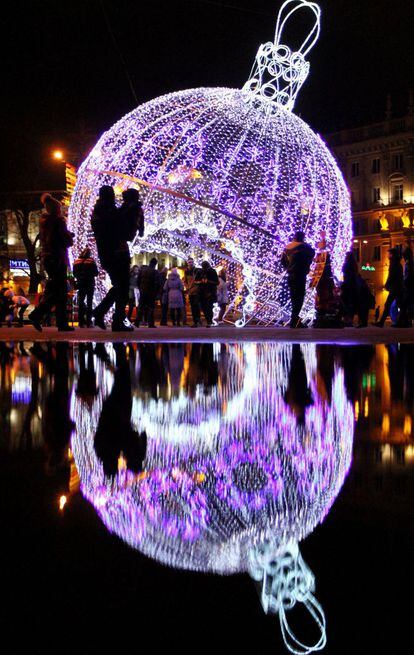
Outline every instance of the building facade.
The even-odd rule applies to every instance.
[[[326,141],[335,155],[350,189],[352,202],[354,226],[354,250],[361,272],[375,294],[377,303],[383,305],[386,294],[383,287],[388,274],[388,251],[390,247],[398,247],[401,251],[408,245],[414,246],[414,99],[411,94],[407,113],[403,118],[393,119],[389,110],[385,121],[358,128],[339,131],[326,136]]]

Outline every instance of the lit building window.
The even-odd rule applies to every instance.
[[[398,153],[393,155],[393,169],[396,170],[402,170],[403,166],[403,155],[402,153]]]
[[[373,187],[372,190],[372,200],[374,203],[380,201],[380,187]]]
[[[373,251],[372,260],[375,261],[380,261],[381,259],[381,246],[379,245],[373,247]]]
[[[397,184],[393,184],[392,187],[392,197],[394,202],[399,202],[403,200],[403,186],[402,182]]]

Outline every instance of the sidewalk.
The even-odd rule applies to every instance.
[[[0,341],[46,341],[93,342],[190,342],[194,341],[239,342],[258,342],[262,341],[295,342],[339,343],[352,344],[403,343],[414,342],[414,328],[398,328],[386,327],[381,329],[373,326],[361,329],[352,328],[338,329],[297,329],[249,326],[244,328],[236,328],[232,326],[221,326],[209,328],[173,327],[158,327],[154,329],[143,327],[127,333],[112,332],[109,328],[105,331],[98,328],[75,328],[74,332],[58,332],[56,328],[44,328],[42,332],[37,331],[30,325],[20,328],[14,327],[10,328],[0,327]]]

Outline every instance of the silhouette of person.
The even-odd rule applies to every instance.
[[[300,320],[299,315],[303,305],[306,289],[306,280],[315,252],[313,248],[304,241],[305,236],[302,231],[297,231],[294,236],[294,240],[287,245],[282,256],[281,263],[287,272],[289,289],[292,307],[289,327],[304,327]]]
[[[99,189],[99,196],[93,211],[91,223],[95,238],[99,257],[102,266],[111,279],[112,287],[93,312],[96,325],[102,329],[107,329],[103,318],[115,302],[115,309],[112,321],[112,331],[133,331],[132,326],[128,326],[124,323],[126,316],[125,311],[128,300],[130,272],[130,256],[128,242],[133,240],[140,225],[142,212],[138,192],[132,188],[123,193],[124,201],[120,208],[116,207],[114,190],[111,186],[105,185]]]
[[[97,395],[98,391],[96,380],[96,376],[93,357],[93,347],[92,343],[80,343],[78,347],[79,359],[79,370],[76,390],[76,394],[89,404],[92,404],[93,398]]]
[[[313,404],[313,400],[307,377],[305,364],[303,354],[299,344],[293,344],[292,349],[292,354],[288,379],[288,385],[284,397],[284,399],[296,417],[298,424],[304,424],[305,420],[306,408]]]
[[[67,282],[68,248],[73,242],[73,234],[67,229],[66,222],[63,216],[60,202],[47,193],[42,196],[44,210],[39,221],[39,230],[42,262],[48,278],[43,296],[38,305],[27,317],[38,331],[42,330],[41,323],[55,306],[57,327],[59,331],[73,331],[74,328],[68,325],[67,316],[67,306],[68,286]]]
[[[76,282],[76,287],[78,291],[78,319],[79,327],[91,327],[92,310],[92,306],[95,287],[95,278],[98,274],[98,269],[94,260],[91,256],[90,248],[86,247],[75,261],[73,265],[73,272]]]
[[[137,433],[131,424],[132,401],[131,376],[129,363],[126,357],[126,348],[124,344],[113,344],[116,352],[116,368],[112,390],[104,402],[96,431],[94,442],[95,453],[102,462],[105,475],[113,478],[118,472],[118,459],[121,453],[126,460],[128,469],[136,473],[141,472],[146,453],[147,437],[145,432]]]
[[[50,390],[45,400],[42,417],[42,428],[47,456],[46,471],[50,474],[54,474],[67,464],[66,457],[71,435],[75,425],[70,416],[69,370],[68,349],[68,343],[58,342],[53,347],[49,341],[46,351],[37,341],[29,351],[40,361],[51,378],[50,385]]]

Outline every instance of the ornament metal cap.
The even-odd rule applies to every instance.
[[[244,84],[243,91],[247,92],[249,100],[264,99],[270,101],[265,107],[271,111],[274,104],[282,106],[292,112],[298,92],[308,76],[311,65],[306,60],[306,56],[317,41],[320,31],[320,25],[321,9],[316,3],[305,0],[286,0],[280,9],[277,20],[274,43],[268,42],[261,44],[258,50],[249,80]],[[297,50],[293,50],[282,42],[284,29],[295,13],[302,9],[308,9],[314,14],[314,22],[312,27]]]

